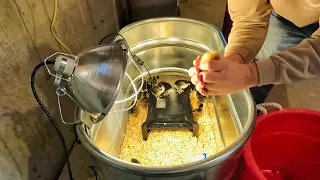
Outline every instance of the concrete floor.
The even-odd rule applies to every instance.
[[[90,166],[94,166],[95,165],[93,160],[91,156],[84,148],[81,144],[76,144],[74,147],[70,156],[70,160],[73,176],[75,180],[95,180],[95,173]],[[58,180],[70,180],[67,168],[67,166],[65,166]],[[97,180],[100,180],[99,176]]]

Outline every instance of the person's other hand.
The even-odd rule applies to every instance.
[[[227,59],[224,57],[220,57],[220,60],[214,60],[207,62],[209,63],[200,64],[201,57],[198,57],[193,63],[194,67],[190,68],[189,73],[191,77],[191,81],[196,87],[197,91],[204,95],[218,95],[229,94],[234,93],[240,90],[258,85],[258,73],[256,64],[254,63],[247,65],[243,64]]]
[[[198,56],[193,62],[194,67],[190,68],[189,70],[189,74],[192,78],[194,76],[192,75],[198,74],[200,72],[200,67],[199,67],[202,56]],[[245,61],[244,60],[239,54],[235,53],[229,53],[225,55],[225,57],[220,58],[222,59],[226,59],[243,64],[245,64]],[[194,78],[194,82],[198,82],[200,80],[199,74],[197,79],[195,76]]]
[[[194,66],[189,69],[189,75],[191,78],[192,83],[195,85],[200,81],[201,81],[201,78],[199,74],[200,72],[200,61],[202,56],[198,56],[193,62],[193,64]]]

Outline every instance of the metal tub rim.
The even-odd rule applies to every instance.
[[[220,38],[221,38],[223,44],[226,45],[226,41],[221,31],[218,27],[213,24],[201,21],[188,18],[174,17],[158,17],[160,18],[155,18],[143,20],[138,21],[134,23],[128,25],[121,29],[118,34],[121,34],[126,31],[142,24],[152,23],[157,22],[174,21],[181,22],[187,22],[194,23],[208,27],[210,29],[214,29],[218,33]],[[117,41],[119,37],[118,35],[115,39],[115,41]]]
[[[138,175],[149,176],[165,176],[169,177],[189,174],[197,173],[218,165],[231,157],[241,151],[243,146],[249,138],[253,130],[256,120],[256,110],[255,103],[252,98],[247,98],[249,102],[248,102],[252,107],[252,111],[248,118],[252,118],[251,120],[251,124],[245,127],[243,131],[235,141],[227,147],[214,155],[207,158],[203,160],[190,163],[182,165],[171,166],[167,167],[150,167],[138,165],[127,162],[103,152],[92,142],[86,133],[82,125],[78,124],[76,128],[79,137],[82,143],[87,150],[93,155],[100,160],[109,165],[119,170]],[[170,21],[189,22],[194,23],[205,26],[216,31],[221,39],[224,46],[226,42],[220,30],[215,26],[211,24],[191,19],[183,18],[152,18],[154,19],[143,20],[132,24],[125,27],[119,32],[120,34],[136,26],[146,23],[157,22]],[[77,120],[80,118],[81,110],[77,107],[75,114]],[[251,92],[248,90],[243,90],[244,95],[249,96]]]

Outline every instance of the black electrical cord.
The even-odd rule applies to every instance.
[[[100,40],[99,45],[101,45],[104,40],[113,35],[117,36],[115,35],[118,35],[114,33],[112,34],[107,35]]]
[[[63,146],[64,149],[67,156],[66,162],[67,160],[67,166],[70,180],[73,180],[73,177],[70,163],[69,158],[69,152],[68,152],[65,140],[62,134],[57,125],[48,111],[44,105],[41,101],[36,91],[35,86],[35,76],[39,68],[45,65],[45,64],[46,63],[42,62],[36,66],[33,70],[32,74],[31,75],[31,86],[32,92],[35,98],[39,105],[46,115],[56,130],[62,142]],[[51,64],[51,65],[55,63],[55,61],[47,61],[46,64]]]
[[[96,170],[95,171],[95,166],[89,166],[90,169],[92,169],[95,175],[95,179],[98,180],[98,176]]]

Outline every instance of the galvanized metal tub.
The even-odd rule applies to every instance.
[[[93,126],[89,129],[82,124],[77,125],[77,132],[81,141],[84,146],[93,156],[96,161],[99,174],[103,179],[112,180],[174,180],[211,180],[230,179],[237,168],[242,148],[252,132],[255,122],[255,105],[249,90],[244,90],[237,93],[230,95],[214,97],[216,105],[213,110],[219,115],[218,119],[221,136],[225,145],[224,149],[214,155],[203,160],[183,165],[167,167],[148,167],[122,161],[118,157],[128,117],[127,113],[118,114],[119,121],[114,113],[109,114],[107,118],[99,124]],[[192,66],[192,61],[198,56],[208,51],[215,50],[222,54],[224,53],[225,41],[220,31],[213,25],[194,20],[181,18],[156,18],[138,22],[127,26],[119,32],[126,40],[131,49],[131,52],[139,57],[151,71],[155,71],[160,68],[165,69],[172,69],[176,68],[181,72],[185,71]],[[132,63],[128,63],[127,72],[134,77],[140,75]],[[76,119],[86,118],[84,112],[77,108],[76,113]],[[123,89],[124,93],[128,87],[128,84],[124,82]],[[126,94],[120,93],[119,98]]]

